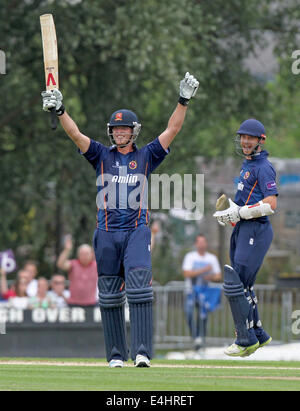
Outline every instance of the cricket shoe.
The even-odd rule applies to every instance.
[[[122,360],[118,359],[112,359],[111,361],[110,359],[109,366],[111,368],[123,368],[124,366],[124,362]]]
[[[243,347],[236,344],[235,343],[226,348],[224,352],[226,355],[234,357],[245,357],[250,355],[254,353],[259,346],[259,342],[256,343],[250,346]]]
[[[260,348],[268,344],[272,341],[272,337],[270,337],[268,333],[261,327],[255,330],[255,333],[260,345],[259,344],[259,348]]]
[[[145,356],[139,354],[136,356],[136,360],[134,362],[135,367],[150,367],[150,360]]]
[[[269,344],[270,342],[271,344],[272,338],[273,337],[269,337],[267,340],[261,343],[259,343],[259,347],[257,348],[261,348]]]
[[[272,341],[272,337],[269,337],[267,340],[261,343],[259,341],[259,345],[255,350],[255,351],[253,351],[249,354],[244,355],[247,356],[248,356],[254,353],[254,352],[260,348],[261,348],[267,345]]]

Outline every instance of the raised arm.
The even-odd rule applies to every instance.
[[[0,290],[2,294],[3,294],[7,293],[8,289],[7,282],[6,274],[5,270],[0,268],[0,281],[1,279],[0,283],[1,287]]]
[[[181,129],[184,121],[186,112],[187,110],[187,106],[184,106],[179,103],[178,104],[171,116],[169,120],[168,125],[165,131],[160,134],[159,139],[160,143],[165,150],[168,149],[168,148],[175,137]]]
[[[81,133],[73,119],[69,116],[69,115],[66,111],[60,116],[59,117],[60,123],[69,137],[76,145],[81,151],[83,153],[87,152],[89,148],[90,144],[90,138]]]
[[[90,138],[81,133],[76,124],[65,110],[65,108],[62,102],[63,98],[62,94],[59,90],[55,89],[52,91],[46,91],[42,93],[43,101],[43,111],[51,111],[52,108],[55,108],[61,124],[67,134],[70,138],[83,153],[87,152],[89,148],[90,144]]]
[[[58,258],[57,263],[56,263],[58,268],[65,271],[69,271],[71,267],[71,261],[69,260],[69,256],[73,247],[73,244],[71,236],[67,236],[65,242],[63,251],[61,253]]]
[[[165,131],[160,134],[159,139],[161,146],[166,150],[180,130],[182,126],[184,121],[188,103],[191,98],[196,94],[199,84],[196,78],[187,72],[184,78],[180,83],[180,95],[177,106],[171,116],[169,120],[168,125]]]

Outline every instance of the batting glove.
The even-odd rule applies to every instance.
[[[181,80],[180,85],[179,93],[180,95],[179,99],[179,103],[186,106],[189,102],[190,99],[195,96],[196,93],[199,86],[199,81],[192,75],[188,72],[185,75],[184,79]]]
[[[217,221],[219,224],[219,225],[223,226],[223,227],[227,225],[227,224],[224,223],[221,219],[221,217],[216,217]]]
[[[236,204],[230,199],[229,200],[230,207],[225,210],[221,211],[216,211],[213,215],[221,225],[227,225],[232,223],[236,223],[240,220],[240,216],[239,211],[241,207]]]
[[[46,111],[51,111],[54,107],[58,116],[62,115],[65,111],[65,107],[62,103],[63,98],[62,93],[57,89],[53,89],[55,90],[44,91],[41,93],[43,100],[43,110]]]

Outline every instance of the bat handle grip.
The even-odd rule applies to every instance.
[[[58,119],[56,114],[56,110],[57,109],[53,108],[51,110],[51,128],[52,130],[56,130],[57,126]]]

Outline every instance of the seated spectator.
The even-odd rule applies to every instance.
[[[33,309],[36,308],[46,308],[44,309],[51,307],[51,302],[47,295],[47,294],[49,287],[47,279],[43,277],[39,277],[37,281],[37,295],[29,299],[29,308]]]
[[[17,277],[20,279],[24,279],[26,281],[27,285],[27,288],[31,280],[31,276],[29,272],[23,269],[20,269],[17,274]]]
[[[29,297],[33,297],[37,295],[37,286],[38,282],[36,278],[38,271],[37,267],[37,263],[31,260],[28,260],[25,264],[23,268],[23,270],[27,271],[29,273],[30,277],[28,287],[27,289],[27,293]]]
[[[18,278],[16,282],[14,287],[15,289],[16,296],[12,297],[9,297],[8,302],[9,306],[14,308],[23,309],[28,309],[29,297],[28,299],[27,291],[27,287],[28,283],[23,279]]]
[[[30,274],[26,271],[22,269],[18,271],[17,276],[16,284],[14,284],[13,284],[11,288],[8,288],[7,281],[6,273],[4,269],[0,269],[1,283],[0,281],[1,287],[1,289],[0,287],[2,297],[5,301],[12,297],[16,297],[17,295],[15,287],[17,283],[18,285],[21,281],[22,284],[26,283],[27,287],[30,280]]]
[[[8,300],[8,306],[11,307],[21,309],[28,309],[28,297],[27,293],[28,277],[27,279],[23,277],[18,275],[16,282],[11,289],[8,289],[6,276],[6,272],[4,270],[0,270],[1,280],[1,293],[5,300]]]
[[[47,295],[51,303],[52,308],[53,307],[62,308],[69,306],[67,302],[70,297],[70,291],[65,289],[65,279],[64,275],[54,274],[51,279],[51,290],[47,292],[49,293]]]
[[[77,259],[69,259],[69,256],[73,247],[73,244],[71,236],[67,236],[63,250],[58,259],[57,263],[57,267],[68,272],[70,296],[68,303],[69,305],[78,306],[94,306],[96,302],[98,276],[97,271],[97,267],[93,250],[89,245],[85,244],[80,246],[77,251]]]
[[[6,274],[6,272],[5,270],[0,268],[0,291],[1,299],[6,300],[11,296],[16,296],[16,294],[13,286],[12,289],[8,289]]]

